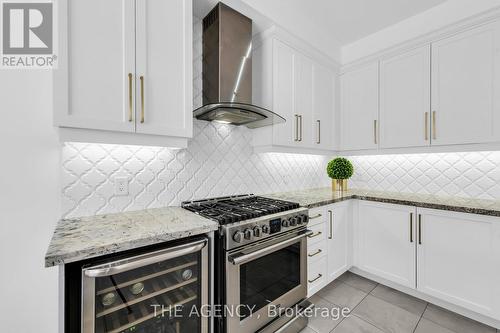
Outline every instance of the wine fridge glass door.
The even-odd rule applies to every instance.
[[[200,332],[205,332],[206,320],[196,315],[203,304],[207,304],[207,268],[207,247],[205,243],[183,245],[183,246],[107,264],[91,267],[83,270],[83,332],[104,333],[146,333],[159,332],[163,333]]]

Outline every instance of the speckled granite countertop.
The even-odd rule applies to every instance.
[[[299,203],[301,206],[311,208],[351,199],[356,199],[381,202],[445,210],[485,215],[494,216],[500,216],[500,200],[487,200],[431,195],[380,191],[362,190],[355,189],[344,192],[334,192],[329,188],[319,188],[317,189],[278,193],[264,195],[272,198],[286,200]]]
[[[180,207],[168,207],[162,208],[112,214],[66,219],[61,220],[57,225],[45,257],[45,266],[47,267],[69,263],[131,249],[210,232],[216,230],[219,225],[215,222],[199,216]]]

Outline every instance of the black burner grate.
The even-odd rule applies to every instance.
[[[226,224],[250,219],[266,215],[273,214],[299,208],[299,204],[291,202],[273,199],[257,196],[250,195],[246,196],[227,197],[203,200],[187,202],[182,202],[182,207],[186,209],[202,216],[216,221],[222,225]]]

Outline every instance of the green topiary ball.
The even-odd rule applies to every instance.
[[[327,173],[330,178],[335,179],[349,179],[353,174],[354,169],[352,163],[346,158],[339,157],[330,161],[327,166]]]

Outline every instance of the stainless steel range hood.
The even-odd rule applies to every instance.
[[[193,114],[197,119],[237,125],[244,125],[250,128],[255,128],[285,122],[285,119],[271,111],[252,104],[252,20],[221,3],[216,6],[203,20],[203,106],[195,110]]]

